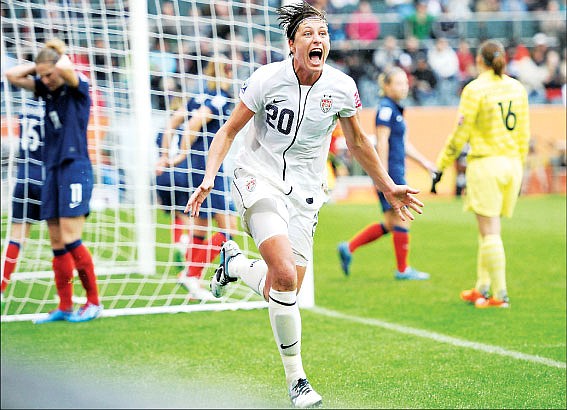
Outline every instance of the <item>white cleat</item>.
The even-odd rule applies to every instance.
[[[292,405],[297,408],[309,408],[318,407],[322,405],[322,397],[316,392],[312,388],[308,380],[304,378],[300,378],[293,384],[289,391],[289,393]]]
[[[225,288],[228,283],[238,280],[228,275],[228,263],[232,258],[242,254],[240,249],[237,243],[231,240],[230,240],[223,243],[220,254],[220,263],[211,280],[210,286],[211,292],[215,298],[219,298],[223,296],[225,292]]]

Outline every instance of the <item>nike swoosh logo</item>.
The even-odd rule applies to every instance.
[[[272,104],[276,104],[286,101],[286,99],[284,99],[278,100],[274,98],[274,101],[273,99]]]
[[[280,344],[280,347],[283,351],[283,349],[287,349],[291,347],[292,347],[298,343],[298,341],[295,342],[289,345]]]
[[[74,208],[78,207],[81,203],[80,202],[78,203],[71,203],[69,204],[69,208],[73,209]]]

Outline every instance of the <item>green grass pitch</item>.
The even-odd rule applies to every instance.
[[[507,256],[508,287],[512,306],[507,310],[478,310],[459,301],[459,291],[474,286],[476,261],[477,231],[473,215],[462,211],[459,199],[426,197],[424,212],[412,225],[410,264],[432,275],[428,282],[398,282],[393,279],[394,259],[391,235],[359,249],[354,256],[351,277],[342,276],[335,246],[381,216],[376,205],[328,204],[322,209],[316,234],[314,253],[316,310],[302,310],[304,367],[314,388],[324,397],[324,408],[566,408],[566,201],[564,195],[521,197],[514,218],[503,220],[502,233]],[[272,335],[266,310],[254,310],[105,318],[82,324],[56,323],[40,326],[27,322],[1,323],[2,381],[2,407],[20,403],[23,407],[206,408],[289,408],[281,362]]]

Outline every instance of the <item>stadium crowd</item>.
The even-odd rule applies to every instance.
[[[333,48],[328,62],[353,77],[358,85],[363,106],[374,107],[378,101],[378,76],[389,66],[399,66],[407,72],[410,83],[410,94],[405,102],[405,106],[457,105],[461,88],[476,76],[473,57],[479,44],[487,38],[498,38],[505,44],[508,62],[507,73],[518,79],[527,87],[531,104],[559,104],[565,101],[566,63],[566,0],[311,0],[310,4],[327,11]],[[152,103],[154,109],[165,109],[165,97],[173,91],[196,90],[199,62],[202,57],[212,56],[214,49],[230,48],[230,42],[240,42],[241,46],[232,49],[229,58],[249,64],[238,65],[237,78],[247,78],[254,69],[268,62],[281,60],[284,37],[278,33],[275,17],[272,23],[274,30],[268,39],[262,31],[250,30],[246,22],[262,16],[264,6],[279,7],[282,0],[251,0],[230,3],[226,2],[175,2],[171,0],[148,2],[150,25],[150,64],[152,71],[151,85],[155,92]],[[105,6],[92,16],[93,24],[111,25],[122,13],[115,0],[104,0]],[[109,45],[100,39],[95,39],[96,47],[91,57],[95,64],[108,63],[118,69],[126,63],[115,58],[108,62],[105,50]],[[64,3],[77,4],[74,13],[83,13],[76,0],[51,0],[43,12],[57,21],[58,5]],[[99,85],[111,80],[108,75],[117,76],[120,70],[115,70],[110,74],[101,70],[96,72]],[[40,33],[21,28],[20,39],[43,38]],[[14,62],[14,56],[8,43],[3,50],[8,67]],[[11,10],[3,5],[2,14],[6,17]],[[209,25],[209,18],[215,18],[221,24]],[[241,23],[233,25],[221,23],[230,19]],[[6,24],[1,30],[7,33],[14,28]],[[213,44],[213,38],[221,39],[221,43]],[[128,2],[121,5],[128,11]],[[22,18],[42,18],[34,15]]]
[[[531,104],[561,104],[565,98],[566,58],[566,43],[565,0],[393,0],[379,1],[357,0],[311,0],[312,5],[327,10],[333,47],[329,62],[354,78],[360,91],[363,106],[374,107],[378,100],[378,77],[387,67],[398,66],[407,72],[410,83],[410,94],[405,104],[410,106],[457,105],[461,88],[476,76],[474,61],[475,48],[485,39],[499,34],[506,47],[508,65],[507,72],[527,86]],[[194,44],[184,43],[181,51],[175,38],[178,28],[175,17],[176,7],[170,0],[161,1],[161,10],[154,10],[159,17],[156,23],[152,45],[152,63],[154,68],[166,68],[166,72],[195,74],[198,66],[196,56],[210,56],[212,52],[211,34],[232,41],[241,41],[251,36],[246,29],[236,28],[221,24],[214,27],[180,27],[189,36],[200,34],[202,39],[197,50]],[[232,57],[259,67],[267,62],[283,59],[282,53],[270,50],[270,44],[279,45],[279,39],[267,39],[263,33],[255,32],[252,36],[253,47],[244,47]],[[217,2],[212,6],[195,7],[188,11],[191,15],[214,16],[220,20],[234,16],[226,3]],[[179,84],[156,75],[152,79],[152,86],[165,92],[181,88]],[[236,9],[236,14],[252,16],[260,11],[261,0],[248,1],[248,6]],[[509,28],[505,13],[510,13],[507,18],[522,19],[527,28],[506,33]],[[165,108],[156,97],[153,108]],[[473,19],[474,28],[466,27],[466,19]],[[279,6],[280,0],[270,0],[270,6]],[[243,73],[244,79],[250,73]]]

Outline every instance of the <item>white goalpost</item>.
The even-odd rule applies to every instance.
[[[15,181],[15,166],[20,143],[19,116],[30,95],[9,85],[3,71],[13,65],[31,61],[47,40],[57,36],[65,41],[68,53],[78,69],[89,78],[93,103],[88,133],[89,151],[96,180],[89,214],[82,239],[93,255],[104,316],[238,309],[262,308],[267,306],[263,299],[239,282],[230,286],[225,297],[211,300],[191,298],[187,290],[177,282],[183,263],[175,260],[176,248],[171,233],[174,216],[166,211],[156,196],[155,168],[158,157],[156,135],[164,129],[168,117],[178,105],[203,92],[205,65],[219,55],[225,55],[233,65],[232,102],[236,104],[241,83],[259,66],[286,57],[284,36],[278,26],[275,9],[281,2],[273,0],[242,1],[166,0],[1,0],[2,51],[1,104],[2,128],[2,199],[1,204],[2,270],[11,228],[11,194]],[[52,255],[45,222],[33,224],[30,237],[21,247],[17,266],[3,295],[1,321],[32,320],[57,307],[57,295],[51,269]],[[300,306],[309,307],[314,305],[313,272],[310,268],[300,295]],[[232,235],[249,257],[259,257],[253,242],[244,232],[238,231]],[[218,258],[206,264],[201,281],[206,290]],[[84,291],[76,279],[74,290],[76,304],[84,301]],[[225,164],[225,172],[229,172],[233,156],[238,148],[239,137]],[[208,228],[211,234],[218,230],[212,220]]]

